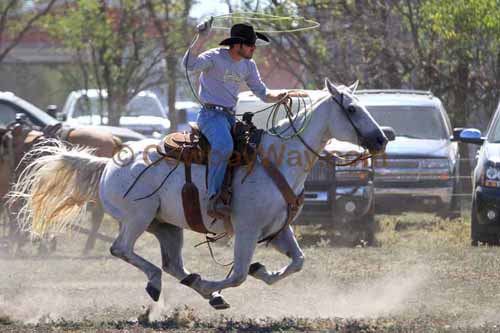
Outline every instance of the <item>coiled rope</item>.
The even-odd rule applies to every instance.
[[[285,140],[293,138],[303,133],[309,123],[310,117],[307,116],[312,108],[312,99],[308,95],[304,94],[298,96],[298,106],[294,109],[292,100],[288,95],[278,102],[259,110],[253,111],[253,115],[265,112],[269,112],[266,123],[266,132]],[[258,22],[272,26],[276,26],[288,24],[289,28],[267,30],[256,28],[255,31],[265,33],[288,33],[316,29],[320,24],[315,21],[306,19],[300,16],[280,16],[260,13],[242,12],[236,12],[234,13],[219,15],[213,17],[213,22],[228,20],[232,21],[227,26],[223,25],[212,25],[212,29],[217,30],[230,30],[228,26],[240,22],[247,21]],[[303,122],[297,127],[293,128],[292,134],[286,135],[293,125],[287,127],[281,128],[277,127],[280,120],[279,113],[284,108],[287,118],[292,122],[297,120],[303,105],[304,111],[304,115]],[[203,104],[195,91],[186,66],[185,67],[185,74],[188,85],[193,95],[201,106]],[[198,32],[192,40],[187,51],[186,59],[188,63],[192,48],[199,39],[200,34]],[[243,113],[235,114],[236,117],[242,117]],[[306,98],[309,98],[309,104],[306,103]],[[311,107],[308,111],[307,105]],[[301,27],[299,22],[303,22]],[[296,112],[292,111],[296,108]]]

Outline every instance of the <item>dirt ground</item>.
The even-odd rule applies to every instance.
[[[401,216],[383,216],[379,218],[380,230],[377,234],[378,247],[335,247],[334,241],[339,232],[332,229],[323,230],[315,226],[297,226],[296,230],[306,254],[306,263],[303,271],[271,287],[250,277],[241,287],[224,291],[224,296],[232,307],[224,311],[213,310],[208,303],[193,291],[164,273],[162,295],[159,303],[150,301],[144,289],[147,282],[145,276],[135,268],[109,255],[109,244],[99,240],[92,256],[81,256],[85,238],[78,234],[59,238],[57,251],[45,259],[34,256],[36,247],[28,246],[24,257],[13,258],[4,253],[0,255],[0,331],[91,331],[112,332],[122,330],[133,332],[166,330],[175,331],[321,331],[370,332],[500,331],[500,269],[500,248],[484,246],[474,248],[469,245],[469,222],[467,218],[450,221],[423,214],[410,214]],[[186,231],[184,257],[187,268],[208,278],[221,279],[227,272],[227,268],[217,266],[212,260],[205,245],[194,249],[193,244],[203,240],[202,236]],[[144,235],[137,244],[137,252],[160,265],[159,245],[151,235]],[[288,260],[271,249],[260,245],[255,259],[272,269],[279,269]],[[215,245],[216,258],[222,262],[230,262],[232,248],[230,243]],[[101,232],[111,236],[116,232],[115,222],[108,220]]]

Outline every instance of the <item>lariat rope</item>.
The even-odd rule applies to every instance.
[[[254,31],[262,33],[285,33],[300,32],[319,28],[320,23],[313,20],[307,19],[301,16],[279,16],[275,15],[251,12],[243,12],[236,12],[214,16],[214,21],[221,21],[226,19],[231,22],[231,25],[240,22],[260,22],[264,25],[272,26],[274,27],[279,26],[281,22],[288,23],[289,28],[279,29],[265,29],[257,27]],[[230,30],[230,27],[213,25],[211,29],[226,30]],[[307,26],[299,26],[298,22],[302,21]]]
[[[328,160],[334,158],[346,161],[346,158],[337,154],[326,154],[326,156],[321,155],[312,149],[304,140],[301,135],[308,126],[310,119],[308,116],[308,105],[304,97],[308,97],[310,107],[312,111],[312,101],[310,96],[306,94],[299,95],[297,113],[294,114],[292,105],[293,101],[290,96],[286,96],[279,101],[271,105],[256,111],[252,112],[253,115],[268,111],[269,114],[267,118],[265,132],[270,135],[279,137],[280,139],[287,140],[297,137],[305,147],[321,160]],[[272,15],[261,14],[267,21],[288,20],[297,20],[301,19],[308,23],[313,24],[309,27],[275,31],[255,30],[259,32],[295,32],[318,28],[320,23],[299,17],[284,17]],[[187,67],[188,67],[190,54],[193,47],[201,35],[197,33],[189,45],[186,56],[185,76],[192,93],[200,105],[204,105],[195,91],[192,84]],[[348,166],[372,157],[374,154],[366,154],[364,150],[358,157],[345,163],[337,163],[338,166]],[[280,128],[276,125],[280,120],[278,114],[283,105],[286,115],[289,121],[289,126],[285,128]],[[214,20],[223,18],[242,19],[264,21],[262,18],[254,18],[246,16],[238,16],[234,13],[212,17]],[[304,106],[304,120],[297,129],[294,123],[298,116],[302,105]],[[284,134],[291,128],[293,133],[288,136]],[[234,117],[243,117],[244,113],[236,113]],[[348,117],[353,127],[359,135],[358,129],[354,125],[349,117]],[[213,26],[212,29],[228,29],[224,27]],[[241,12],[242,15],[254,15],[254,13]],[[337,104],[344,110],[343,105],[334,99]]]
[[[256,28],[255,31],[262,33],[289,33],[317,29],[320,25],[320,23],[305,18],[301,16],[281,16],[269,14],[242,11],[214,16],[211,18],[212,22],[223,21],[228,20],[226,26],[212,24],[212,30],[230,30],[229,27],[238,22],[250,21],[260,23],[265,26],[280,28],[280,29],[262,29]],[[286,140],[290,139],[303,132],[307,126],[308,121],[305,121],[298,130],[288,137],[283,134],[288,128],[283,129],[279,134],[275,130],[278,119],[277,115],[281,105],[286,97],[276,103],[257,111],[252,114],[258,114],[266,111],[270,111],[266,124],[266,131],[270,134]],[[189,75],[187,67],[185,65],[185,75],[190,89],[193,95],[200,105],[204,105],[195,91]],[[191,54],[191,50],[199,39],[200,34],[198,31],[189,45],[186,55],[186,59],[187,65]],[[236,117],[242,117],[244,114],[235,114]],[[281,29],[281,26],[288,26],[288,28]],[[298,109],[300,111],[300,104]],[[306,115],[305,119],[308,119]]]

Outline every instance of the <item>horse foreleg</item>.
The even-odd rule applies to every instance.
[[[301,270],[304,262],[304,254],[300,248],[293,232],[292,228],[289,226],[278,234],[270,243],[281,253],[292,259],[291,263],[280,270],[276,271],[268,271],[265,266],[258,262],[252,264],[249,270],[249,274],[255,278],[263,281],[269,285],[271,285],[283,279],[288,276]]]
[[[229,307],[229,303],[228,305],[217,292],[227,288],[236,287],[242,284],[247,279],[250,264],[256,247],[258,234],[256,230],[247,230],[243,232],[236,231],[235,234],[234,257],[234,263],[232,272],[226,279],[219,281],[210,281],[202,279],[200,275],[196,274],[190,274],[180,282],[190,287],[191,287],[205,298],[210,299],[210,304],[217,309],[225,309]]]
[[[162,271],[150,262],[136,254],[133,251],[135,243],[138,238],[148,227],[151,222],[151,219],[146,221],[141,218],[134,217],[136,218],[128,218],[120,222],[120,228],[119,235],[113,243],[110,249],[111,254],[133,265],[145,273],[148,279],[148,283],[146,289],[149,295],[154,301],[158,301],[161,291],[161,277]]]

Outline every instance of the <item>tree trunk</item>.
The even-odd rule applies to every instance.
[[[468,58],[464,56],[458,65],[454,76],[456,81],[455,82],[453,110],[455,110],[455,126],[460,127],[465,127],[468,119],[468,111],[467,102],[469,75],[469,67]],[[464,143],[459,143],[459,151],[461,160],[460,167],[460,172],[459,193],[471,193],[472,189],[472,183],[471,178],[472,169],[469,157],[469,145]]]
[[[127,102],[127,95],[119,92],[115,92],[115,94],[108,94],[108,100],[107,98],[108,106],[108,126],[120,126],[120,119],[122,114],[126,108]]]
[[[168,100],[168,106],[169,112],[168,114],[171,126],[170,131],[171,133],[177,131],[177,117],[175,105],[176,101],[177,81],[177,59],[170,55],[166,57],[168,90],[167,92]]]

